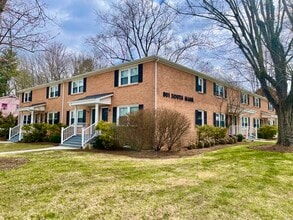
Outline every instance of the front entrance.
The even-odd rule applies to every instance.
[[[100,116],[101,120],[106,121],[108,121],[108,107],[102,107],[101,109]],[[96,115],[95,112],[96,114],[96,110],[97,109],[93,108],[91,110],[91,124],[95,123],[95,119]]]

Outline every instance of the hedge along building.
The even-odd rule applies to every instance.
[[[61,143],[82,146],[96,134],[94,130],[95,125],[101,120],[118,123],[121,116],[143,109],[155,110],[161,108],[165,108],[175,110],[187,116],[191,124],[191,133],[194,132],[195,125],[230,126],[230,134],[242,133],[247,137],[252,136],[261,124],[273,124],[278,122],[274,111],[266,98],[231,86],[223,82],[157,56],[153,56],[145,58],[76,76],[66,79],[26,89],[19,92],[21,102],[19,112],[19,125],[10,130],[10,140],[15,141],[22,139],[22,129],[23,124],[44,123],[56,124],[61,122],[67,126],[61,133]]]

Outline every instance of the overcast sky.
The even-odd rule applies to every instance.
[[[109,1],[105,0],[51,0],[46,2],[48,11],[50,16],[56,19],[57,25],[52,25],[52,33],[50,34],[57,35],[54,41],[62,42],[69,49],[77,52],[85,50],[85,38],[98,32],[98,26],[96,22],[95,10],[109,10]]]

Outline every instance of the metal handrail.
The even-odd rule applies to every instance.
[[[82,128],[82,141],[81,143],[83,147],[89,140],[90,140],[94,137],[95,137],[97,133],[95,128],[96,126],[96,125],[94,122],[93,124],[86,128]]]
[[[61,129],[61,144],[62,144],[67,140],[73,136],[74,136],[75,132],[75,126],[73,125],[71,125],[65,128],[63,126]]]
[[[9,128],[9,140],[12,140],[10,139],[17,135],[20,134],[21,126],[22,125],[16,125],[15,127],[11,128]]]

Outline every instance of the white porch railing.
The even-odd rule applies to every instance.
[[[237,126],[233,125],[235,126],[230,126],[229,129],[229,135],[236,135],[241,134],[247,139],[252,138],[257,139],[258,137],[258,136],[257,132],[258,128],[252,127],[247,127]]]
[[[61,130],[61,144],[62,144],[67,140],[73,136],[75,135],[75,126],[73,125],[71,125],[65,128],[62,127]]]
[[[93,124],[86,128],[82,128],[82,141],[81,143],[83,148],[85,144],[90,140],[97,135],[97,131],[95,129],[96,125],[94,122]]]
[[[20,137],[21,135],[20,136],[21,130],[21,125],[16,125],[16,126],[12,128],[10,126],[9,131],[9,140],[10,140],[15,136],[19,134]]]

